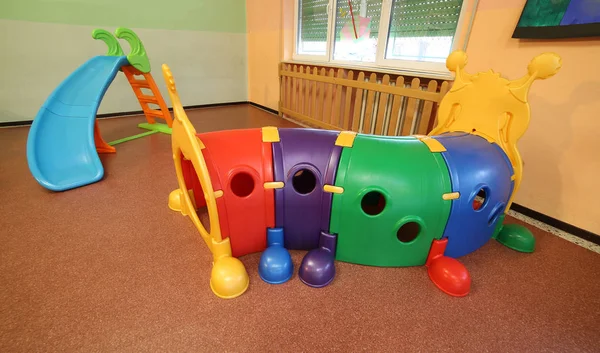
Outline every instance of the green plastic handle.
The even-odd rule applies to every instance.
[[[149,73],[151,70],[150,63],[145,50],[144,46],[139,38],[131,29],[120,27],[116,29],[115,34],[117,38],[126,40],[129,44],[131,48],[130,52],[127,56],[128,62],[138,70],[144,73]]]
[[[101,40],[105,42],[108,47],[108,51],[107,56],[123,56],[124,53],[117,39],[109,32],[103,29],[95,29],[92,33],[92,37],[97,40]]]

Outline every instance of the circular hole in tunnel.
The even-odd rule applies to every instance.
[[[472,204],[473,210],[477,211],[483,208],[488,196],[488,194],[485,188],[481,188],[478,192],[474,199]]]
[[[399,241],[404,243],[408,243],[416,239],[419,234],[421,230],[421,226],[416,222],[411,221],[404,224],[398,229],[397,233],[397,237]]]
[[[236,196],[241,197],[245,197],[250,195],[254,189],[255,183],[253,177],[249,174],[245,172],[239,172],[232,177],[230,186],[232,191]]]
[[[488,226],[489,226],[493,225],[504,211],[505,207],[505,203],[498,203],[491,212],[488,218]]]
[[[317,181],[315,175],[309,170],[305,169],[301,169],[295,173],[292,179],[292,183],[294,190],[300,194],[308,194],[314,190],[316,186]]]
[[[368,215],[377,215],[383,212],[386,205],[386,201],[384,195],[377,191],[371,191],[364,195],[361,201],[361,207],[364,212]]]

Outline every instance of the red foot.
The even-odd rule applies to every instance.
[[[461,297],[465,296],[470,293],[471,278],[465,266],[455,259],[443,255],[447,242],[446,238],[441,240],[434,240],[426,264],[428,270],[428,274],[433,283],[441,290],[447,294],[452,296]]]

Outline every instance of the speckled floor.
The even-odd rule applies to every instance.
[[[511,210],[507,213],[511,216],[532,226],[548,232],[552,234],[562,238],[572,243],[576,244],[589,250],[600,254],[600,245],[578,237],[574,235],[561,230],[544,223],[532,218],[516,212]]]
[[[325,289],[308,288],[296,276],[283,285],[269,285],[259,280],[257,269],[260,253],[241,257],[250,275],[250,289],[234,301],[215,298],[208,286],[212,258],[189,219],[167,209],[167,196],[177,185],[171,157],[169,136],[157,134],[116,146],[118,154],[102,156],[106,172],[102,182],[62,193],[51,193],[40,187],[28,172],[25,149],[28,127],[0,129],[0,352],[62,351],[310,352],[355,352],[461,352],[598,352],[600,345],[600,255],[541,229],[530,226],[538,242],[533,254],[518,253],[491,241],[478,251],[461,259],[473,278],[472,293],[463,299],[444,295],[429,281],[425,268],[376,268],[337,262],[337,278]],[[295,126],[277,117],[247,105],[188,111],[198,132],[269,125]],[[107,142],[140,132],[136,127],[142,116],[100,120],[100,127]],[[294,251],[292,255],[297,269],[304,252]],[[509,216],[507,222],[525,223]]]

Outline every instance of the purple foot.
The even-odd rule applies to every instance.
[[[335,253],[337,236],[322,232],[321,232],[319,243],[319,247],[308,252],[303,259],[299,271],[299,277],[302,282],[309,286],[317,288],[323,287],[329,284],[334,279],[335,273]]]

